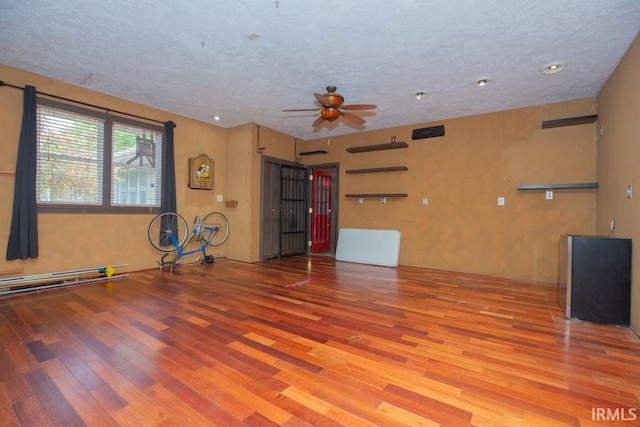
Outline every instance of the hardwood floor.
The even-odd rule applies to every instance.
[[[214,265],[183,265],[174,275],[156,270],[134,273],[126,278],[0,298],[0,418],[2,426],[100,426],[123,425],[164,426],[302,425],[393,426],[553,426],[640,425],[640,341],[628,328],[565,320],[558,306],[555,288],[492,278],[405,267],[391,268],[336,262],[331,258],[302,256],[254,264],[218,260]]]

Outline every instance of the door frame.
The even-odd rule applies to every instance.
[[[264,211],[265,207],[265,190],[264,179],[265,162],[295,167],[307,167],[307,176],[311,174],[313,169],[319,169],[331,174],[332,178],[331,205],[332,205],[331,228],[331,236],[330,253],[335,253],[338,235],[339,201],[339,187],[340,167],[340,163],[329,163],[306,165],[269,156],[262,154],[261,159],[260,182],[260,226],[259,235],[261,240],[263,237],[263,227],[265,215]],[[307,242],[311,241],[312,233],[311,214],[307,214]],[[312,182],[308,180],[307,203],[307,213],[311,205],[311,200]],[[260,250],[259,257],[260,262],[265,261],[264,257],[262,241],[260,241],[259,246]],[[311,253],[311,248],[307,245],[306,252]]]
[[[331,175],[332,183],[331,196],[331,204],[332,208],[330,228],[331,226],[330,250],[322,253],[335,253],[337,243],[338,231],[339,205],[339,185],[340,167],[339,163],[325,163],[323,164],[319,164],[307,165],[307,174],[308,176],[312,175],[312,170],[315,169],[321,170]],[[312,208],[312,200],[311,193],[313,190],[313,181],[308,181],[307,202],[308,209]],[[311,214],[308,214],[308,221],[307,225],[308,235],[307,241],[311,243],[312,237],[312,225]],[[311,249],[310,245],[307,245],[307,253],[311,253]]]
[[[271,163],[280,166],[286,166],[298,168],[304,168],[307,166],[294,162],[274,157],[264,155],[261,155],[260,174],[260,213],[259,240],[260,238],[259,247],[259,262],[265,261],[262,238],[263,240],[263,229],[265,218],[265,184],[264,179],[265,167],[265,163]],[[307,235],[309,232],[309,215],[307,215]],[[307,205],[309,204],[309,195],[307,191]],[[310,251],[307,247],[306,252]]]

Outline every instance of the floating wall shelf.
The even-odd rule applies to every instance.
[[[388,197],[401,198],[406,197],[409,195],[405,193],[363,193],[361,194],[348,194],[344,195],[347,197],[354,198],[384,198]]]
[[[407,148],[408,144],[405,142],[393,142],[389,143],[374,145],[364,146],[350,147],[346,150],[351,153],[360,153],[365,152],[387,150],[392,149]]]
[[[402,198],[407,197],[407,193],[363,193],[361,194],[346,194],[346,197],[353,198],[357,198],[359,204],[363,204],[364,198],[380,198],[382,204],[386,204],[388,198]]]
[[[586,116],[583,116],[568,118],[559,119],[543,121],[542,124],[542,129],[558,127],[577,125],[593,123],[597,120],[598,115],[590,115]]]
[[[409,169],[405,166],[392,166],[390,167],[380,167],[376,168],[358,169],[346,170],[346,174],[362,174],[369,173],[386,172],[401,171],[405,171]]]
[[[584,189],[597,188],[598,184],[595,182],[590,182],[586,183],[571,183],[549,184],[524,184],[517,187],[518,190],[543,190],[566,189]]]
[[[327,151],[323,150],[315,150],[317,151],[300,152],[299,155],[302,156],[312,155],[327,154]]]

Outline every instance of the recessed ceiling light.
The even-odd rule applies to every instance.
[[[491,79],[487,78],[481,78],[472,82],[472,85],[476,87],[484,87],[488,85],[491,81]]]
[[[221,117],[219,116],[213,116],[213,119],[216,121],[220,121],[221,119]]]
[[[252,41],[258,39],[260,36],[256,33],[255,32],[247,35],[246,38]]]
[[[548,75],[551,74],[555,74],[563,71],[566,67],[566,63],[564,62],[554,62],[546,65],[540,70],[542,74]]]
[[[418,100],[421,99],[425,98],[427,95],[428,94],[424,91],[417,91],[413,93],[412,92],[411,96]]]

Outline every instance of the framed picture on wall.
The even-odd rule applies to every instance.
[[[209,190],[213,189],[214,161],[205,154],[199,154],[198,156],[189,158],[189,180],[188,187],[194,189],[202,189]]]

